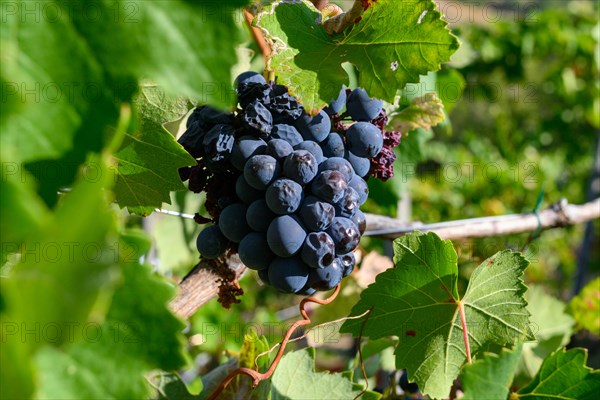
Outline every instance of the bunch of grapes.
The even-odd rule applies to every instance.
[[[197,248],[204,259],[215,259],[229,251],[236,251],[246,267],[257,271],[261,279],[282,292],[309,295],[318,290],[330,290],[355,269],[354,251],[366,227],[365,215],[359,208],[368,198],[367,179],[371,176],[385,180],[393,174],[394,148],[399,142],[399,133],[384,131],[387,120],[382,101],[370,98],[364,90],[359,88],[352,91],[342,88],[338,97],[312,118],[285,87],[265,80],[260,74],[245,71],[235,79],[239,107],[232,113],[218,111],[208,106],[197,107],[188,118],[186,131],[178,140],[197,161],[197,166],[180,170],[182,180],[189,180],[189,189],[195,192],[206,192],[206,208],[212,218],[196,216],[199,223],[216,222],[201,231],[197,239]]]

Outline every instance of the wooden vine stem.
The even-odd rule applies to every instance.
[[[443,239],[455,239],[499,236],[527,232],[532,232],[538,229],[548,229],[581,223],[600,218],[600,198],[582,205],[571,205],[564,199],[544,210],[539,212],[538,216],[531,213],[469,219],[425,225],[420,224],[406,225],[393,218],[371,214],[367,214],[367,230],[364,234],[392,239],[417,230],[425,232],[434,232]],[[208,267],[206,262],[201,261],[179,284],[179,290],[177,296],[171,301],[170,306],[173,311],[182,318],[187,319],[204,304],[216,296],[218,292],[218,276]],[[220,260],[234,270],[238,278],[244,273],[245,269],[236,254]]]
[[[246,375],[252,378],[254,389],[263,380],[269,379],[274,372],[284,352],[286,346],[296,328],[312,323],[304,307],[308,303],[316,303],[322,305],[330,304],[339,294],[341,285],[338,285],[331,296],[323,300],[312,297],[304,298],[300,303],[299,308],[302,319],[298,320],[290,326],[281,342],[276,356],[267,371],[263,373],[257,371],[249,368],[239,368],[233,371],[221,382],[208,399],[213,400],[217,399],[221,393],[237,375]]]

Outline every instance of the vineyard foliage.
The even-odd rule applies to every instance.
[[[287,87],[312,115],[336,97],[342,87],[364,87],[370,95],[384,100],[390,127],[403,133],[393,179],[386,182],[370,180],[366,211],[394,216],[402,211],[401,201],[411,197],[415,205],[413,218],[431,222],[532,210],[540,193],[555,201],[567,192],[571,202],[584,202],[599,121],[598,45],[600,34],[597,5],[570,4],[565,10],[536,10],[536,19],[503,20],[495,24],[449,24],[433,0],[362,1],[368,8],[341,33],[326,34],[321,12],[308,0],[251,3],[247,0],[209,1],[99,0],[84,2],[40,0],[4,2],[1,7],[1,63],[0,161],[2,166],[0,213],[0,399],[95,398],[205,399],[238,366],[266,371],[275,353],[263,354],[282,339],[299,299],[262,285],[251,270],[239,281],[246,294],[227,313],[213,300],[184,322],[167,305],[177,292],[176,283],[199,261],[194,242],[202,227],[188,219],[156,215],[155,208],[205,215],[204,197],[188,193],[178,171],[197,162],[178,142],[190,110],[201,103],[233,111],[236,96],[231,81],[239,72],[253,68]],[[314,324],[325,324],[291,344],[272,376],[253,390],[247,377],[236,378],[223,394],[231,398],[280,399],[333,398],[394,398],[403,374],[418,385],[419,395],[445,399],[459,390],[465,397],[590,399],[600,391],[598,355],[574,344],[599,341],[600,280],[594,280],[567,304],[581,229],[567,228],[535,239],[521,236],[452,243],[432,234],[413,233],[389,243],[375,238],[362,238],[360,269],[345,279],[336,301],[311,311]],[[475,169],[474,179],[448,180],[448,164]],[[273,51],[265,62],[250,29],[267,38]],[[490,180],[490,162],[502,173]],[[349,351],[335,347],[350,341]]]

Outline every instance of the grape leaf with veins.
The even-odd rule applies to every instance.
[[[406,84],[419,82],[419,75],[439,70],[441,63],[448,61],[459,45],[458,39],[450,33],[435,6],[432,0],[419,0],[404,2],[393,0],[374,0],[354,25],[341,34],[329,36],[321,24],[321,15],[309,1],[298,1],[280,1],[258,16],[257,24],[272,43],[273,51],[266,69],[275,72],[279,83],[285,85],[301,101],[308,112],[314,114],[337,96],[341,85],[348,85],[348,77],[341,65],[344,61],[354,64],[360,72],[358,85],[366,89],[371,96],[392,102],[398,90],[403,88]]]
[[[473,273],[464,296],[460,297],[457,286],[458,270],[456,253],[451,242],[442,240],[433,233],[425,234],[418,232],[398,239],[394,242],[395,258],[395,267],[378,275],[375,282],[362,292],[360,301],[352,309],[351,316],[357,316],[372,308],[362,335],[375,339],[392,335],[400,338],[395,352],[397,368],[407,368],[410,381],[416,381],[422,392],[433,398],[446,398],[454,380],[468,359],[460,309],[464,309],[464,323],[467,329],[471,353],[474,354],[492,344],[506,345],[522,338],[532,339],[529,329],[529,315],[523,295],[526,289],[521,278],[528,262],[522,255],[505,250],[498,253],[483,262]],[[340,331],[360,335],[363,323],[362,318],[345,321]]]

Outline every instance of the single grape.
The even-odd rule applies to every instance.
[[[383,101],[376,99],[371,99],[363,88],[357,88],[351,92],[347,100],[346,106],[348,114],[356,121],[370,121],[379,115],[383,108]]]
[[[360,157],[371,158],[376,156],[381,150],[383,146],[383,137],[380,129],[368,122],[358,122],[350,126],[346,134],[347,144],[349,151]]]
[[[205,259],[214,259],[222,255],[228,247],[229,241],[222,233],[217,225],[212,225],[204,228],[197,237],[196,245],[199,252]]]
[[[359,195],[352,187],[348,187],[345,192],[342,198],[337,202],[334,205],[336,213],[336,216],[351,218],[359,208]]]
[[[326,157],[344,157],[345,151],[345,146],[343,138],[340,134],[335,132],[331,132],[327,137],[321,144],[321,147],[323,151],[323,155]]]
[[[229,112],[224,112],[207,105],[203,105],[195,108],[186,121],[186,128],[189,128],[193,123],[197,122],[202,131],[206,132],[212,128],[215,125],[219,124],[232,125],[234,120],[234,115]]]
[[[270,285],[280,291],[287,293],[297,293],[303,290],[308,280],[309,268],[299,257],[281,258],[277,257],[270,265],[268,269],[270,273],[268,277]]]
[[[245,111],[242,118],[245,128],[256,133],[259,137],[265,138],[269,137],[273,126],[273,120],[270,111],[258,100],[254,100],[245,107]]]
[[[268,84],[255,83],[251,82],[249,83],[240,85],[237,90],[238,100],[241,109],[246,109],[251,103],[256,102],[260,103],[264,105],[268,104],[270,100],[272,93],[272,89],[270,85]]]
[[[214,171],[222,170],[226,167],[226,163],[229,159],[234,146],[235,136],[235,132],[232,126],[230,125],[219,124],[214,126],[211,130],[207,132],[203,139],[204,155],[204,160],[208,168]]]
[[[323,232],[310,232],[307,236],[302,249],[301,256],[304,262],[311,268],[324,268],[330,265],[335,257],[335,246],[333,241],[327,233]]]
[[[237,179],[235,188],[236,194],[240,200],[247,204],[252,203],[260,199],[264,198],[265,192],[254,188],[247,183],[244,177],[244,175],[240,175]]]
[[[352,220],[344,217],[335,217],[330,226],[326,231],[334,241],[336,248],[336,253],[344,254],[353,251],[357,246],[360,240],[360,234],[358,228]]]
[[[272,112],[274,123],[292,123],[301,116],[303,112],[303,108],[294,96],[290,95],[287,91],[287,88],[283,87],[284,91],[280,89],[281,85],[276,85],[273,90],[271,99],[267,107]]]
[[[348,182],[348,186],[352,187],[359,195],[359,206],[362,206],[366,201],[368,197],[369,189],[367,184],[364,179],[356,175]]]
[[[218,224],[221,231],[226,238],[233,242],[238,243],[250,232],[250,228],[246,222],[246,217],[247,207],[240,203],[235,203],[224,208],[219,216],[219,222]]]
[[[326,112],[322,110],[318,114],[311,118],[308,114],[304,113],[295,121],[295,126],[305,140],[310,140],[319,143],[326,139],[331,129],[331,121]]]
[[[277,256],[284,257],[289,257],[299,252],[303,244],[307,234],[299,219],[294,215],[284,215],[275,218],[271,223],[267,231],[267,240],[270,248]]]
[[[291,125],[283,124],[278,124],[273,126],[271,133],[271,137],[276,139],[280,139],[284,140],[290,144],[290,145],[295,146],[303,141],[303,139],[301,135],[295,127]]]
[[[252,230],[259,232],[267,232],[269,226],[271,222],[276,216],[271,210],[268,206],[266,200],[262,199],[258,199],[249,205],[247,210],[246,217],[246,221]]]
[[[235,141],[231,156],[231,163],[237,170],[243,171],[246,163],[249,158],[255,155],[265,154],[267,147],[267,143],[262,139],[252,136],[247,135],[239,138]]]
[[[318,165],[314,156],[309,152],[305,150],[295,150],[285,158],[283,166],[283,171],[286,176],[299,184],[304,186],[312,181],[316,175],[318,170]]]
[[[408,381],[408,374],[406,370],[403,370],[399,379],[399,385],[404,392],[414,394],[419,392],[419,389],[417,383]]]
[[[275,213],[281,215],[294,213],[300,206],[304,198],[304,194],[301,186],[295,181],[285,178],[279,178],[274,181],[267,189],[265,197],[268,208]]]
[[[201,127],[199,121],[195,121],[188,126],[186,131],[183,134],[178,140],[178,141],[191,156],[195,158],[200,158],[203,154],[203,140],[206,133]]]
[[[338,258],[335,258],[330,265],[324,268],[310,269],[308,279],[308,285],[314,289],[324,291],[333,289],[340,283],[343,277],[343,266]]]
[[[355,256],[353,252],[349,252],[351,253],[341,254],[336,257],[340,260],[343,268],[343,277],[345,277],[351,274],[354,269],[355,265]]]
[[[361,236],[363,235],[366,229],[366,217],[364,213],[359,209],[357,209],[353,216],[350,218],[355,224],[358,228]]]
[[[271,156],[277,160],[277,161],[282,162],[290,154],[294,151],[293,147],[286,141],[282,139],[270,139],[267,146],[266,154]]]
[[[339,157],[332,157],[323,161],[319,166],[319,173],[328,170],[335,170],[341,172],[345,179],[348,183],[353,177],[355,173],[353,168],[349,161],[343,158]]]
[[[321,201],[317,198],[313,196],[308,196],[298,211],[302,221],[309,230],[315,232],[324,231],[329,227],[335,216],[335,210],[333,205],[329,203]]]
[[[267,83],[263,76],[257,72],[251,71],[247,71],[238,75],[235,79],[234,83],[236,87],[244,84],[253,83],[265,84]]]
[[[314,195],[327,202],[335,203],[341,199],[347,187],[347,182],[343,175],[340,171],[332,170],[329,170],[319,173],[312,183],[312,192]]]
[[[355,156],[351,151],[346,151],[344,157],[349,161],[353,168],[355,172],[355,174],[362,178],[368,175],[370,170],[371,164],[370,160],[367,158]]]
[[[318,164],[324,161],[325,157],[323,156],[323,152],[319,144],[313,141],[307,140],[293,146],[295,150],[305,150],[311,153],[315,158]]]
[[[273,157],[266,155],[256,155],[249,158],[244,167],[244,176],[248,184],[256,189],[263,190],[279,176],[281,168],[279,164]]]
[[[268,268],[274,257],[274,255],[271,251],[268,245],[267,240],[264,234],[256,232],[250,232],[240,241],[238,248],[238,252],[240,259],[244,265],[250,269],[259,270]]]
[[[337,98],[331,101],[331,103],[323,109],[329,114],[327,115],[330,115],[339,114],[343,108],[346,102],[347,98],[346,89],[343,85],[341,89]]]

